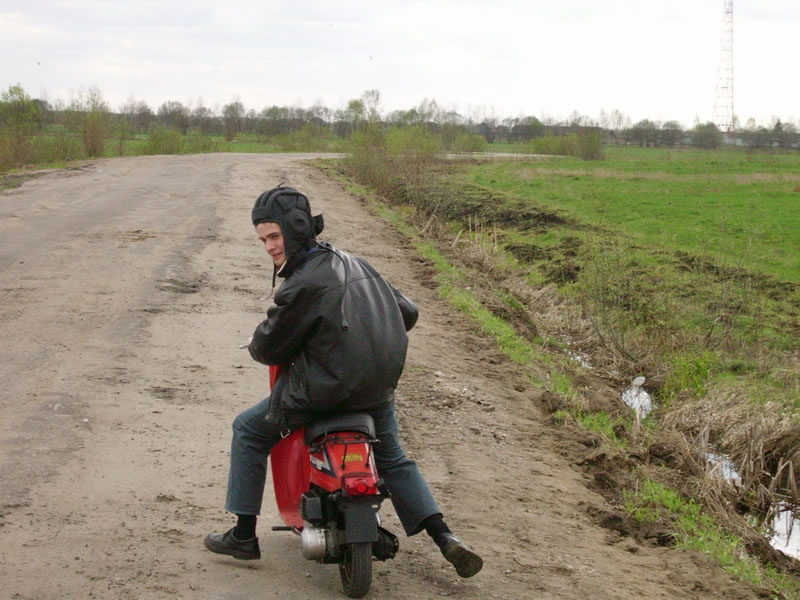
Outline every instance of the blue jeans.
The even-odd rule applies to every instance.
[[[225,509],[235,514],[256,515],[260,513],[266,478],[268,453],[281,439],[279,426],[264,419],[269,411],[270,397],[238,415],[234,421],[227,497]],[[413,535],[422,530],[422,523],[427,517],[441,513],[415,462],[406,457],[400,444],[394,402],[366,411],[373,417],[379,442],[373,449],[379,474],[385,483],[391,495],[391,501],[407,535]]]

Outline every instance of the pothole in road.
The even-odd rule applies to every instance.
[[[177,392],[179,391],[178,388],[172,387],[153,386],[148,389],[152,395],[160,399],[167,400],[173,400],[176,396]]]
[[[157,286],[159,290],[168,292],[186,294],[198,293],[199,289],[199,284],[186,282],[175,279],[163,279],[159,281]]]

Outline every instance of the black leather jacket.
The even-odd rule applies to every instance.
[[[296,264],[275,296],[275,305],[269,308],[266,319],[257,328],[248,349],[253,359],[264,364],[287,366],[272,391],[269,419],[291,429],[323,414],[372,408],[390,402],[405,362],[408,340],[406,331],[411,329],[417,320],[418,312],[415,304],[385,281],[368,262],[338,250],[323,242],[314,247]]]

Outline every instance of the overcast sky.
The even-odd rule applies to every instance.
[[[593,118],[617,108],[632,119],[677,120],[687,127],[712,119],[721,43],[723,0],[309,0],[273,1],[219,0],[99,1],[0,0],[0,87],[21,83],[31,96],[68,102],[81,91],[95,85],[115,110],[133,95],[156,109],[167,99],[217,108],[236,99],[258,111],[273,104],[309,107],[317,101],[335,110],[370,89],[380,90],[383,111],[412,108],[427,98],[471,118],[532,115],[542,118],[567,118],[574,110]],[[799,54],[800,0],[738,0],[734,5],[734,108],[742,124],[752,117],[766,125],[775,117],[796,122],[800,116]]]

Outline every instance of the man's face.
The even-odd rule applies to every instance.
[[[286,259],[283,235],[280,226],[276,223],[266,222],[255,225],[256,232],[259,238],[263,243],[266,251],[271,257],[276,267],[280,267],[285,263]]]

